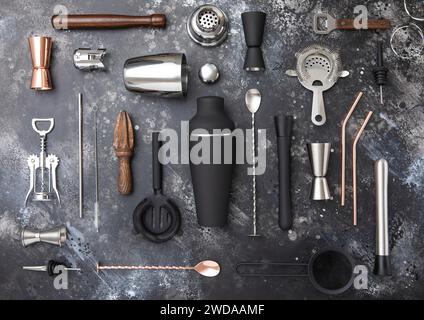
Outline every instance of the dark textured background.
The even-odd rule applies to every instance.
[[[167,30],[134,29],[110,31],[83,31],[61,32],[51,29],[50,18],[57,1],[0,0],[0,107],[1,149],[0,182],[1,200],[0,223],[0,297],[7,299],[130,299],[203,299],[207,298],[300,299],[327,298],[314,290],[306,279],[242,279],[235,274],[234,265],[241,260],[306,261],[317,249],[332,245],[341,246],[351,253],[358,263],[372,269],[375,249],[374,230],[375,223],[373,161],[385,157],[390,166],[390,233],[394,276],[380,279],[370,275],[368,291],[351,290],[340,298],[424,298],[423,270],[424,256],[422,215],[424,174],[423,119],[423,59],[404,61],[397,59],[387,46],[390,33],[336,31],[327,36],[317,36],[311,30],[311,14],[317,9],[327,10],[335,16],[350,17],[356,4],[365,4],[373,17],[387,17],[396,25],[409,21],[399,1],[304,1],[286,0],[264,1],[213,1],[227,12],[231,21],[231,34],[221,47],[206,49],[195,45],[186,34],[185,20],[194,8],[204,2],[193,0],[176,1],[96,0],[63,2],[71,13],[107,13],[140,14],[165,12],[169,22]],[[262,106],[257,116],[258,128],[267,129],[267,172],[258,178],[258,206],[260,239],[247,238],[251,230],[251,179],[246,174],[246,166],[239,166],[234,175],[229,225],[222,229],[202,229],[197,224],[188,165],[172,165],[164,169],[165,193],[177,200],[183,216],[182,233],[166,244],[155,245],[134,234],[131,214],[138,202],[151,193],[151,156],[150,131],[163,128],[179,128],[180,121],[189,119],[195,114],[195,98],[204,95],[217,95],[225,97],[227,112],[240,128],[250,127],[250,117],[244,105],[244,93],[251,87],[260,88],[263,96]],[[172,100],[154,99],[126,91],[122,81],[122,67],[126,59],[146,53],[185,52],[191,68],[188,99]],[[285,76],[284,71],[295,65],[294,52],[313,42],[322,42],[340,50],[344,67],[352,73],[324,95],[329,119],[324,127],[314,127],[310,121],[311,93],[303,88],[297,80]],[[59,156],[58,182],[63,204],[31,204],[25,209],[23,204],[28,184],[27,156],[39,151],[39,139],[31,127],[32,117],[55,117],[56,127],[48,137],[48,151]],[[339,205],[339,124],[358,90],[363,90],[365,95],[348,126],[348,144],[368,109],[375,113],[358,147],[359,227],[352,227],[351,220],[350,156],[348,162],[348,204],[343,210]],[[294,228],[288,235],[277,227],[277,190],[276,151],[273,117],[276,113],[296,115],[292,153]],[[135,175],[133,195],[121,197],[116,190],[117,163],[112,146],[113,128],[117,113],[123,109],[131,113],[137,132],[137,151],[132,163]],[[263,47],[267,68],[265,74],[247,74],[242,68],[245,50],[240,15],[243,11],[261,9],[268,13],[265,39]],[[313,141],[331,142],[334,148],[328,176],[334,200],[326,203],[309,201],[308,196],[311,180],[306,144]],[[51,69],[55,89],[49,93],[30,90],[31,64],[27,38],[34,34],[53,36],[54,44]],[[205,259],[218,260],[223,270],[219,278],[209,279],[187,272],[111,272],[97,275],[94,270],[96,260],[108,264],[194,264]],[[63,223],[68,226],[70,239],[64,249],[41,244],[24,249],[20,242],[19,232],[23,226],[46,229]],[[53,279],[44,274],[21,271],[21,266],[43,264],[52,258],[64,260],[83,269],[83,274],[71,274],[69,290],[56,291],[53,287]],[[93,225],[93,105],[99,106],[99,125],[101,232],[96,234]],[[107,47],[107,72],[84,73],[73,68],[72,53],[78,47]],[[85,219],[78,219],[78,173],[77,92],[84,93],[84,155]],[[378,90],[370,73],[375,57],[375,47],[379,36],[386,42],[385,55],[390,72],[389,83],[385,90],[386,103],[382,106],[378,101]],[[215,62],[223,73],[220,82],[212,86],[201,84],[197,77],[197,70],[205,61]]]

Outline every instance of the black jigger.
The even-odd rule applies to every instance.
[[[242,19],[245,37],[245,41],[248,47],[245,60],[244,67],[245,71],[256,72],[265,70],[265,65],[262,53],[261,47],[263,39],[264,30],[266,19],[266,13],[262,12],[255,11],[253,12],[248,12],[242,13]]]

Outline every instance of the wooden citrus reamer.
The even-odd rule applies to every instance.
[[[120,194],[126,195],[132,193],[132,180],[131,159],[133,155],[134,151],[134,132],[131,120],[129,114],[125,111],[121,111],[118,115],[114,131],[114,141],[113,145],[115,150],[116,156],[118,157],[119,161],[118,190]]]

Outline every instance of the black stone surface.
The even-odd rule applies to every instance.
[[[366,5],[371,17],[386,17],[396,26],[409,21],[400,1],[304,1],[286,0],[264,1],[213,1],[229,15],[231,25],[230,36],[219,48],[207,49],[194,44],[185,31],[185,20],[200,1],[192,0],[175,1],[95,0],[63,2],[70,13],[101,13],[146,14],[163,11],[168,17],[168,28],[164,30],[138,29],[104,31],[54,31],[49,22],[58,1],[1,1],[0,10],[0,126],[1,130],[0,147],[0,297],[4,299],[231,299],[304,299],[329,298],[315,290],[306,278],[241,278],[235,274],[235,263],[247,260],[306,262],[316,250],[329,246],[338,246],[350,252],[358,264],[369,268],[368,290],[352,289],[338,298],[394,298],[409,299],[424,298],[423,272],[424,268],[423,223],[424,148],[423,73],[424,59],[400,60],[388,48],[391,31],[335,31],[325,37],[312,33],[312,13],[321,9],[337,17],[352,17],[355,5]],[[182,232],[168,243],[157,245],[135,235],[132,223],[132,212],[136,205],[151,192],[151,131],[164,128],[179,129],[181,121],[187,121],[195,114],[195,98],[205,95],[219,95],[225,98],[227,111],[239,128],[250,128],[250,116],[244,104],[244,93],[253,86],[262,91],[262,105],[256,118],[258,128],[267,129],[267,171],[258,178],[259,239],[251,239],[251,177],[247,175],[247,165],[239,165],[234,176],[229,225],[221,229],[202,229],[197,224],[188,165],[171,165],[164,168],[164,192],[177,201],[182,213]],[[122,68],[126,59],[144,54],[185,51],[190,65],[189,93],[187,99],[161,100],[126,91],[122,79]],[[325,96],[328,118],[326,126],[317,128],[310,123],[312,94],[283,72],[295,66],[295,53],[307,45],[319,41],[340,50],[344,68],[351,76],[340,80]],[[48,137],[48,152],[59,156],[58,182],[63,204],[23,204],[29,181],[26,158],[39,152],[39,139],[31,127],[31,118],[55,117],[56,127]],[[277,221],[278,198],[276,146],[273,116],[280,113],[296,116],[292,151],[294,228],[290,233],[280,231]],[[348,125],[348,144],[368,110],[375,112],[358,146],[359,226],[352,227],[350,152],[347,163],[347,207],[339,206],[339,124],[359,90],[364,91],[364,96]],[[379,278],[372,275],[375,250],[375,223],[373,161],[385,157],[390,167],[390,236],[393,270],[393,277]],[[112,145],[114,123],[118,112],[123,109],[129,111],[137,128],[137,149],[133,161],[134,193],[127,197],[120,196],[116,190],[117,163]],[[261,10],[268,13],[263,48],[267,68],[264,74],[248,74],[242,69],[245,50],[240,14],[249,10]],[[307,142],[332,142],[333,150],[328,177],[334,199],[326,203],[309,201],[308,195],[312,179],[306,149]],[[27,38],[31,35],[49,35],[54,40],[51,70],[55,89],[50,92],[35,92],[29,89],[32,68]],[[204,259],[217,260],[223,270],[218,278],[204,278],[192,272],[120,271],[95,274],[95,264],[193,265]],[[43,230],[63,223],[67,225],[70,238],[64,248],[41,245],[23,248],[20,241],[20,231],[23,225]],[[56,290],[47,274],[22,271],[22,265],[45,265],[50,259],[61,260],[82,268],[84,272],[70,274],[68,290]],[[85,218],[78,218],[78,176],[77,95],[81,91],[84,95],[84,156]],[[108,72],[85,73],[73,68],[72,53],[79,47],[106,48]],[[100,197],[100,232],[96,233],[93,224],[94,180],[93,153],[93,107],[99,107]],[[388,83],[384,90],[385,104],[381,106],[372,73],[378,38],[384,40],[386,64],[389,68]],[[211,87],[201,83],[197,76],[198,68],[208,61],[218,64],[222,79]]]

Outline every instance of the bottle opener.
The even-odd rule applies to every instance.
[[[359,29],[355,26],[355,19],[337,19],[333,17],[327,13],[316,13],[313,18],[313,29],[315,33],[323,35],[324,34],[328,34],[334,30],[363,30]],[[390,20],[384,19],[368,19],[363,29],[367,30],[368,29],[376,30],[377,29],[390,29],[391,25]]]

